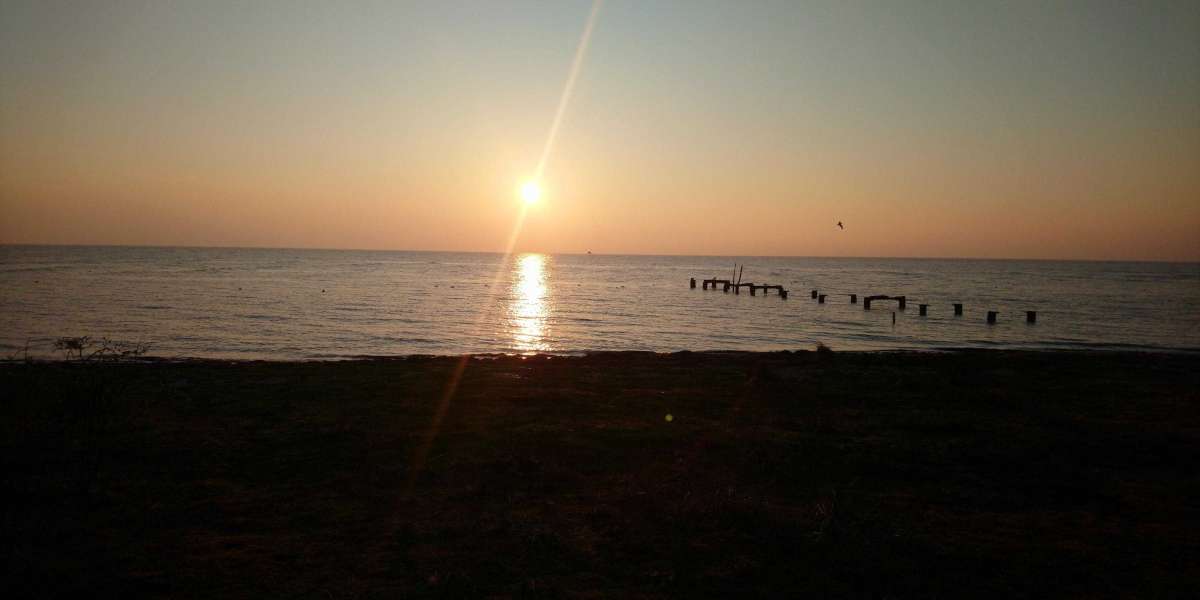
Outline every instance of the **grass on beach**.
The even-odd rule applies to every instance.
[[[101,364],[0,364],[6,582],[25,595],[125,593],[182,597],[247,596],[708,596],[804,594],[826,596],[1174,596],[1200,587],[1200,476],[1200,361],[1195,356],[1115,353],[964,352],[943,354],[802,352],[798,353],[612,353],[583,357],[413,358],[320,363],[216,362]],[[461,380],[444,406],[447,386],[461,367]]]

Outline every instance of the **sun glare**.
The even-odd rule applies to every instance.
[[[535,203],[539,200],[541,193],[540,186],[534,181],[528,181],[521,186],[520,194],[525,203],[530,205]]]

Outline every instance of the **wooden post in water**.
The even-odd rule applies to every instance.
[[[856,304],[857,302],[857,294],[850,294],[850,304]]]
[[[696,286],[696,281],[694,277],[690,279],[690,288],[695,290]]]
[[[788,291],[784,289],[780,289],[780,297],[783,299],[787,299],[788,295]]]
[[[922,316],[927,316],[927,312],[928,304],[919,304],[919,315]]]
[[[820,304],[824,304],[825,302],[826,295],[824,294],[819,294],[818,297],[818,303]]]
[[[987,311],[987,324],[995,324],[998,312],[999,311]]]
[[[898,296],[894,298],[898,301],[898,306],[899,310],[906,310],[906,296]]]
[[[814,289],[812,290],[811,291],[811,298],[816,299],[818,296],[818,290]]]
[[[960,303],[953,304],[954,310],[954,316],[963,316],[963,305],[964,304]]]
[[[755,296],[756,294],[756,286],[752,285],[750,287],[750,292],[752,296]]]
[[[723,288],[723,292],[728,292],[730,287],[730,283],[729,282],[725,282]]]
[[[1036,323],[1037,319],[1037,311],[1026,311],[1026,323]]]
[[[875,300],[885,300],[890,299],[889,296],[883,295],[874,295],[870,296],[866,296],[863,300],[863,306],[864,310],[871,310],[871,303]]]

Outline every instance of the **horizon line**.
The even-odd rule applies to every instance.
[[[938,256],[884,256],[862,255],[797,255],[775,254],[694,254],[615,252],[557,252],[522,250],[512,254],[537,254],[579,256],[631,256],[654,257],[735,258],[762,258],[855,259],[998,261],[1075,262],[1114,262],[1139,263],[1200,264],[1200,258],[1190,260],[1184,259],[1070,258],[1018,257]],[[262,250],[366,252],[454,253],[463,254],[488,254],[505,255],[502,250],[466,250],[375,248],[303,247],[270,246],[215,245],[112,244],[96,243],[50,243],[0,242],[0,247],[122,248]]]

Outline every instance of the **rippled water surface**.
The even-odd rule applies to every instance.
[[[1200,263],[1174,263],[560,255],[242,249],[0,246],[0,350],[7,356],[29,344],[34,353],[46,353],[56,337],[86,335],[150,343],[154,356],[248,358],[337,358],[362,355],[449,354],[468,352],[572,352],[592,350],[767,350],[811,348],[818,340],[837,350],[979,347],[1200,349]],[[785,285],[790,298],[689,289],[689,278],[729,277],[735,262],[746,264],[743,281]],[[876,303],[870,311],[849,303],[850,294],[907,295],[907,310],[897,310],[894,302]],[[810,298],[812,288],[829,295],[824,305]],[[987,310],[999,310],[998,324],[985,324]],[[1025,324],[1025,310],[1038,310],[1037,324]],[[965,304],[965,315],[954,317],[953,302]],[[918,316],[919,303],[929,304],[928,317]]]

